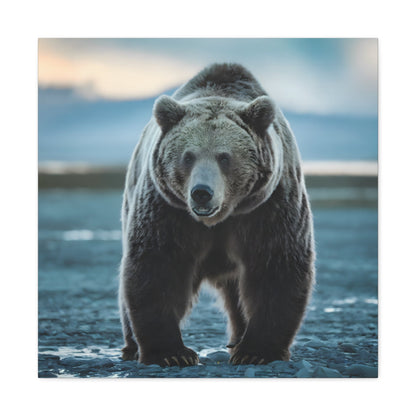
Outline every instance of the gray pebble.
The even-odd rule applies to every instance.
[[[301,368],[297,373],[296,371],[295,377],[300,378],[307,378],[311,377],[311,374],[312,372],[306,368]]]
[[[98,359],[93,359],[88,361],[88,365],[95,368],[107,368],[115,366],[111,359],[105,358],[101,358],[103,359],[96,358]]]
[[[216,351],[216,352],[208,354],[207,357],[215,363],[219,363],[228,362],[230,357],[230,356],[227,352],[221,351]]]
[[[323,347],[327,346],[321,341],[317,340],[313,340],[305,343],[304,346],[308,348],[312,348],[314,349]]]
[[[59,361],[60,359],[61,358],[57,355],[47,354],[39,354],[39,359],[44,360]]]
[[[256,369],[252,367],[248,368],[247,368],[244,374],[245,377],[249,377],[250,378],[255,377],[256,373]]]
[[[159,370],[163,368],[156,364],[151,364],[149,365],[143,365],[142,368],[149,370]],[[167,369],[169,369],[169,367],[164,367]]]
[[[322,367],[320,366],[316,368],[315,368],[311,376],[315,378],[339,378],[343,376],[335,369],[331,369],[326,367]]]
[[[65,366],[70,367],[78,367],[83,365],[85,361],[83,360],[78,359],[70,357],[68,357],[60,360],[59,363]]]
[[[357,352],[358,348],[355,344],[349,343],[343,343],[339,345],[341,346],[340,347],[344,352],[353,353]]]
[[[330,363],[329,362],[328,367],[329,367],[334,369],[340,372],[340,373],[344,373],[345,371],[345,366],[344,364]]]
[[[114,366],[116,371],[124,371],[131,370],[137,368],[136,365],[136,363],[132,361],[133,362],[123,362],[119,363]]]
[[[368,351],[364,350],[360,350],[359,353],[359,359],[362,361],[368,361],[370,358],[370,353]]]
[[[301,361],[294,363],[295,368],[300,369],[305,368],[309,370],[312,368],[312,364],[310,363],[306,360],[301,360]]]
[[[207,357],[199,357],[199,362],[204,365],[214,364],[213,360]]]
[[[345,371],[348,375],[352,376],[370,378],[374,378],[378,377],[378,368],[376,367],[372,367],[360,364],[354,364],[349,367]]]
[[[345,362],[345,357],[343,356],[339,355],[337,356],[336,356],[334,360],[336,364],[337,363],[340,364]]]

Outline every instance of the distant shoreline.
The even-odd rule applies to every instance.
[[[377,161],[305,161],[302,163],[304,175],[338,176],[377,176],[378,172],[378,165]],[[74,174],[87,175],[85,174],[125,173],[128,165],[97,165],[80,162],[68,162],[49,161],[45,162],[39,162],[38,167],[39,174],[57,175],[68,174]]]
[[[127,166],[103,166],[80,163],[43,162],[38,165],[38,181],[39,189],[51,189],[55,188],[72,189],[80,188],[95,189],[123,189]],[[307,187],[320,188],[357,187],[377,187],[378,181],[377,171],[378,167],[377,162],[369,161],[354,161],[350,162],[340,161],[326,161],[322,162],[308,161],[303,163],[303,167],[305,175]]]

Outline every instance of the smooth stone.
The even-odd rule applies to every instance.
[[[162,367],[156,364],[151,364],[149,365],[143,365],[143,367],[142,368],[150,370],[158,370],[162,369]],[[165,367],[166,369],[170,369],[170,367]]]
[[[76,359],[71,357],[67,357],[67,358],[60,359],[59,363],[65,366],[72,367],[77,367],[82,366],[85,362],[85,360]]]
[[[300,378],[307,378],[311,377],[312,372],[306,368],[301,368],[295,375],[295,377]]]
[[[345,362],[345,357],[343,356],[338,356],[334,358],[335,363],[336,363],[340,364]]]
[[[123,362],[115,365],[115,368],[120,371],[122,371],[131,370],[136,368],[136,364],[135,362],[131,362],[131,364],[127,362]]]
[[[316,340],[311,340],[313,341],[309,341],[304,344],[305,347],[310,348],[316,349],[317,348],[326,347],[326,346],[322,341]]]
[[[376,367],[372,367],[360,364],[354,364],[347,368],[346,369],[346,374],[353,376],[369,378],[377,378],[378,376],[378,368]]]
[[[359,359],[363,361],[365,361],[369,360],[370,356],[370,353],[368,351],[364,350],[360,350],[359,353]]]
[[[221,351],[216,351],[218,352],[211,353],[206,356],[215,363],[229,362],[230,356],[227,352]]]
[[[212,372],[217,372],[218,370],[216,365],[211,365],[213,364],[209,365],[205,366],[205,367],[207,374],[211,373]]]
[[[311,376],[315,378],[339,378],[343,376],[337,370],[319,366],[313,371]]]
[[[294,365],[296,369],[300,369],[305,368],[309,370],[313,367],[311,363],[310,363],[306,360],[301,360],[301,361],[294,363]]]
[[[344,364],[330,363],[329,362],[328,367],[329,367],[334,369],[342,373],[346,372],[345,371],[345,367],[346,368]]]
[[[204,365],[214,364],[213,360],[211,358],[205,357],[199,357],[199,362]]]
[[[91,367],[98,368],[96,367],[106,368],[113,367],[114,365],[114,364],[111,360],[107,358],[100,359],[96,358],[98,359],[93,359],[88,361],[87,364],[91,366]]]
[[[247,377],[251,378],[256,376],[256,369],[251,367],[247,369],[246,370],[244,374],[245,377]]]
[[[340,347],[344,352],[353,353],[357,352],[358,348],[355,344],[349,343],[343,343],[339,345],[341,346]]]

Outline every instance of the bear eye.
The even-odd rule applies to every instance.
[[[228,167],[228,166],[230,162],[231,156],[227,153],[222,153],[218,155],[218,159],[220,164],[224,167]]]
[[[185,166],[190,167],[193,163],[195,159],[195,155],[194,154],[190,152],[186,152],[183,157],[183,161],[185,165]]]

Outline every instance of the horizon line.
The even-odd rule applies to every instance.
[[[319,176],[378,176],[378,161],[372,160],[353,160],[349,161],[329,160],[323,160],[319,161],[301,161],[304,175]],[[91,174],[127,171],[127,163],[111,164],[97,164],[85,162],[76,162],[54,161],[38,161],[38,174],[60,175],[67,174]]]

